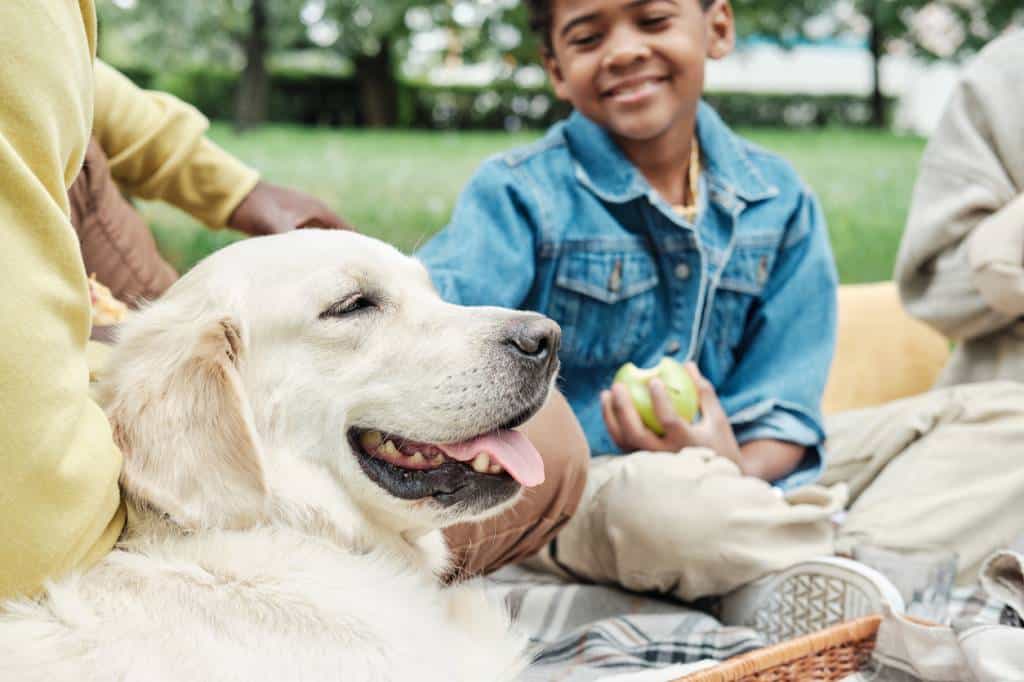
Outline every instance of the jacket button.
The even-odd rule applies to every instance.
[[[681,345],[678,340],[672,340],[667,344],[666,348],[666,352],[671,355],[680,351]]]
[[[622,262],[621,259],[615,261],[612,272],[609,277],[607,285],[608,290],[613,293],[616,293],[620,290],[622,281]]]
[[[691,275],[691,270],[689,266],[685,263],[680,263],[674,268],[674,273],[677,278],[683,280],[687,279]]]

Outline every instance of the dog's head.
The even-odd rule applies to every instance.
[[[381,242],[355,233],[309,230],[240,242],[207,258],[154,303],[124,325],[100,394],[125,458],[121,483],[127,494],[161,511],[185,527],[242,527],[272,518],[276,509],[298,504],[352,506],[395,529],[434,528],[490,513],[509,504],[524,486],[537,485],[544,477],[539,454],[515,428],[543,405],[557,370],[558,326],[540,315],[494,308],[454,306],[441,301],[421,264]]]

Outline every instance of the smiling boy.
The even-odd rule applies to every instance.
[[[576,111],[538,142],[485,162],[461,196],[449,226],[419,252],[443,297],[466,305],[495,305],[541,311],[563,326],[561,384],[596,454],[583,504],[550,548],[547,566],[580,578],[675,594],[685,600],[725,594],[782,569],[869,586],[864,609],[877,610],[885,587],[850,562],[793,565],[833,551],[831,516],[846,501],[841,492],[812,486],[824,469],[821,400],[835,344],[837,279],[824,220],[816,200],[785,161],[736,136],[701,98],[706,60],[727,56],[735,43],[733,16],[729,0],[530,0],[533,24],[543,40],[545,65],[557,96],[571,103]],[[648,368],[667,355],[686,362],[699,387],[701,418],[690,425],[671,412],[663,387],[654,381],[650,387],[665,434],[658,437],[643,425],[623,386],[611,384],[615,372],[626,360]],[[752,624],[765,600],[741,598],[735,620]],[[780,634],[826,624],[799,622]],[[783,493],[801,487],[797,498],[783,499]],[[840,608],[836,618],[860,615]]]
[[[726,0],[537,0],[531,3],[535,28],[543,38],[545,63],[557,96],[572,103],[576,111],[538,143],[485,163],[462,196],[449,226],[420,252],[444,296],[461,302],[537,309],[559,321],[565,334],[562,354],[564,387],[596,453],[678,450],[701,445],[734,462],[741,472],[789,488],[812,481],[821,467],[820,401],[834,345],[836,276],[822,216],[815,200],[784,161],[739,139],[701,99],[706,59],[726,56],[734,45],[733,14]],[[622,385],[609,388],[614,372],[625,360],[649,367],[666,355],[695,362],[690,367],[701,388],[702,421],[690,426],[666,410],[663,389],[655,382],[653,393],[667,431],[660,438],[644,428]]]
[[[607,131],[615,144],[658,194],[691,223],[698,213],[700,151],[695,134],[706,58],[719,59],[732,51],[734,40],[732,14],[729,2],[662,0],[635,0],[623,3],[604,3],[579,0],[534,3],[535,23],[547,42],[545,63],[558,97],[571,102],[577,111]],[[667,421],[667,437],[660,439],[643,427],[622,385],[601,393],[604,422],[612,439],[622,450],[676,451],[685,446],[705,445],[734,461],[744,473],[773,481],[792,472],[804,456],[806,443],[774,438],[755,438],[739,446],[710,383],[695,377],[704,390],[702,405],[707,418],[698,429],[691,429],[667,408],[662,389],[656,383],[654,397]],[[835,287],[826,246],[810,256],[823,283]],[[796,184],[791,174],[780,181]]]

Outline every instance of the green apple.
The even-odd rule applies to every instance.
[[[699,401],[695,384],[683,364],[669,357],[665,357],[652,369],[641,369],[632,363],[626,363],[616,372],[613,382],[625,385],[636,408],[643,422],[650,430],[659,435],[664,435],[664,429],[654,410],[648,384],[651,379],[658,378],[664,385],[675,411],[688,422],[692,422],[696,416]]]

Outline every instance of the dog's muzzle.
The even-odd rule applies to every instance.
[[[398,499],[413,500],[429,498],[447,509],[461,503],[464,512],[475,513],[484,511],[511,498],[523,486],[537,485],[544,480],[543,465],[535,448],[521,433],[510,430],[502,430],[460,443],[439,445],[417,442],[375,430],[353,430],[349,434],[350,444],[365,474],[379,486]]]
[[[445,508],[461,505],[460,511],[475,513],[484,511],[513,497],[521,488],[538,485],[544,480],[543,463],[535,447],[520,432],[512,430],[532,417],[544,404],[557,369],[561,330],[554,321],[536,313],[516,313],[496,334],[491,350],[493,366],[503,379],[488,397],[487,409],[494,415],[492,424],[474,437],[455,443],[418,442],[413,435],[396,433],[380,428],[352,428],[349,432],[349,441],[364,473],[379,486],[396,498],[407,500],[431,499]]]

